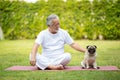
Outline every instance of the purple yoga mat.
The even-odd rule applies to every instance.
[[[120,70],[115,66],[100,66],[99,65],[100,69],[83,69],[79,66],[65,66],[65,69],[63,69],[67,71],[78,70],[96,70],[109,71],[115,71]],[[16,70],[20,70],[18,71],[22,70],[23,71],[28,70],[29,71],[30,70],[32,71],[36,70],[40,70],[35,66],[14,66],[10,67],[4,70],[14,70],[12,71]],[[48,70],[47,69],[47,71],[48,71]],[[49,69],[49,71],[50,71],[50,70]],[[53,71],[53,70],[52,69],[52,71]]]

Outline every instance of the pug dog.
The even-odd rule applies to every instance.
[[[86,53],[85,51],[84,59],[81,63],[82,69],[86,69],[85,68],[89,69],[90,68],[99,69],[99,67],[97,67],[96,59],[97,55],[96,51],[97,47],[94,45],[90,45],[86,47],[87,49]]]

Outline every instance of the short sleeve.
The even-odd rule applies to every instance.
[[[42,32],[40,32],[37,37],[35,41],[35,43],[39,44],[40,46],[42,44],[43,40],[43,36]]]
[[[71,37],[68,32],[65,32],[65,43],[69,45],[73,43],[73,39]]]

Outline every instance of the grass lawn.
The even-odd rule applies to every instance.
[[[15,40],[9,41],[11,40],[6,40],[4,41],[0,41],[0,80],[120,80],[120,71],[5,71],[5,69],[11,66],[18,65],[30,65],[29,62],[29,54],[33,45],[34,41],[35,40]],[[97,64],[100,66],[105,66],[109,65],[116,66],[119,68],[120,68],[120,41],[97,41],[81,40],[77,40],[77,41],[81,46],[85,48],[88,45],[93,45],[93,44],[97,46],[98,47],[97,50],[98,55],[97,60]],[[70,52],[72,55],[72,59],[70,63],[67,65],[71,66],[75,65],[80,65],[80,61],[82,61],[83,57],[84,54],[73,49],[67,45],[65,45],[65,50],[66,52]],[[41,53],[41,48],[39,50]]]

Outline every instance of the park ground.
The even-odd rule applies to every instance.
[[[29,66],[29,54],[32,48],[34,41],[35,40],[2,40],[4,41],[0,41],[0,80],[120,80],[120,71],[5,71],[6,68],[17,65],[24,65]],[[98,52],[97,62],[98,66],[117,66],[120,70],[120,41],[112,40],[114,41],[108,40],[101,40],[103,41],[97,40],[92,40],[94,41],[88,40],[75,40],[84,48],[86,48],[87,45],[96,45],[97,47],[97,54]],[[70,46],[66,45],[65,46],[65,50],[66,52],[70,52],[72,56],[72,58],[71,62],[67,65],[72,66],[79,66],[81,61],[82,61],[84,54],[75,50],[73,50]],[[39,49],[39,52],[41,52],[41,46]]]

